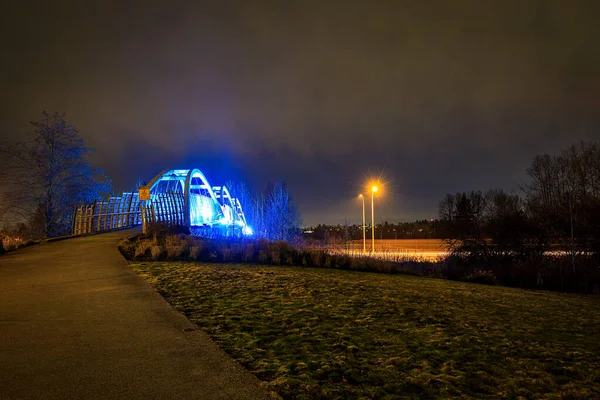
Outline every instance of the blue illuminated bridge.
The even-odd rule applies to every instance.
[[[240,201],[232,196],[226,186],[212,186],[202,172],[198,169],[173,169],[164,171],[153,178],[145,188],[150,191],[150,200],[140,201],[140,192],[126,192],[119,196],[114,196],[105,201],[97,201],[90,205],[84,205],[76,207],[73,225],[73,234],[90,233],[151,223],[160,223],[172,226],[182,226],[187,228],[193,233],[201,235],[252,235],[252,230],[248,224]]]
[[[211,186],[206,178],[199,169],[176,169],[161,172],[149,184],[151,196],[169,193],[181,194],[183,198],[183,209],[185,220],[185,225],[191,228],[213,227],[211,228],[227,227],[232,225],[242,228],[244,232],[249,235],[250,231],[242,207],[238,199],[232,197],[225,186]]]

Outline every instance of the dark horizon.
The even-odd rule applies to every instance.
[[[29,122],[40,118],[42,110],[67,112],[67,121],[78,128],[87,145],[96,149],[91,164],[103,169],[118,190],[129,189],[139,178],[148,181],[164,169],[199,167],[214,185],[232,179],[245,180],[254,192],[264,191],[268,183],[281,177],[288,185],[306,225],[359,223],[362,208],[357,196],[370,177],[381,177],[387,186],[376,202],[376,222],[436,218],[438,201],[448,192],[498,188],[514,190],[526,179],[526,169],[536,154],[556,154],[573,143],[600,139],[600,29],[597,24],[600,3],[593,1],[459,2],[349,2],[290,3],[225,1],[196,3],[133,2],[126,5],[109,1],[90,4],[75,2],[31,6],[15,2],[2,5],[1,28],[5,42],[5,61],[0,67],[0,86],[3,90],[0,125],[3,140],[14,142],[30,129]]]

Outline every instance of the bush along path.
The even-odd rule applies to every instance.
[[[236,263],[298,266],[392,273],[400,273],[414,275],[418,273],[410,266],[415,262],[409,261],[402,263],[383,260],[367,257],[352,257],[348,255],[329,254],[323,250],[297,248],[285,242],[270,242],[263,240],[242,240],[210,239],[200,238],[189,235],[168,235],[164,236],[141,236],[131,239],[126,239],[120,242],[119,247],[122,254],[130,261],[157,261],[172,260],[193,261],[227,263]],[[437,264],[429,262],[424,264],[434,269]]]
[[[573,267],[570,257],[550,255],[533,255],[526,260],[508,254],[490,253],[483,258],[479,252],[458,252],[441,261],[434,262],[407,257],[394,261],[384,260],[366,256],[355,256],[340,254],[330,254],[326,251],[293,246],[285,242],[268,242],[264,240],[242,240],[210,239],[180,234],[142,236],[121,241],[119,248],[123,255],[130,261],[190,261],[228,263],[240,263],[264,265],[281,265],[322,268],[415,275],[469,282],[524,288],[571,292],[600,294],[600,262],[599,255],[580,256]]]

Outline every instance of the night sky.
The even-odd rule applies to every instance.
[[[88,145],[96,149],[91,164],[104,169],[117,189],[128,189],[140,178],[147,181],[163,169],[198,166],[214,185],[229,179],[244,179],[254,191],[263,191],[269,181],[285,179],[306,223],[355,223],[361,220],[361,204],[356,196],[371,176],[380,177],[387,183],[376,204],[376,220],[406,221],[437,216],[437,201],[447,192],[494,188],[516,189],[526,178],[525,171],[535,154],[554,153],[579,140],[600,140],[600,1],[422,1],[162,1],[21,1],[3,1],[0,11],[0,31],[2,40],[0,130],[3,139],[14,141],[29,129],[28,122],[41,118],[41,110],[67,112],[67,120],[76,126]]]

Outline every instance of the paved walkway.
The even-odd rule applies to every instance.
[[[137,233],[129,230],[36,245],[0,256],[0,399],[263,399],[268,397],[258,386],[258,380],[230,358],[207,336],[171,307],[149,285],[130,270],[116,248],[119,239]]]

